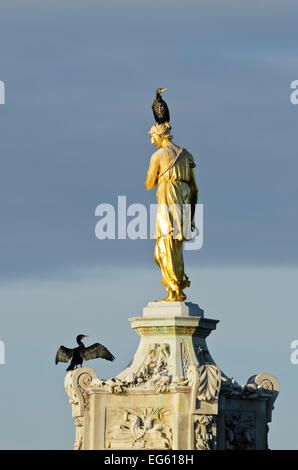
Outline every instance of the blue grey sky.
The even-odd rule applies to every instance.
[[[0,105],[0,213],[1,219],[0,242],[1,339],[6,343],[7,364],[0,367],[3,384],[2,417],[12,431],[0,436],[0,448],[71,448],[73,441],[72,417],[63,386],[64,368],[53,369],[53,356],[60,343],[70,347],[76,334],[82,332],[110,346],[119,359],[113,364],[93,364],[100,376],[117,374],[129,361],[139,340],[130,329],[127,318],[138,314],[146,303],[162,294],[159,273],[152,260],[153,240],[99,240],[94,236],[96,206],[103,202],[115,204],[119,195],[127,195],[127,204],[155,202],[155,192],[145,192],[144,181],[153,149],[147,133],[153,122],[151,107],[156,87],[167,87],[166,100],[170,108],[174,140],[192,153],[196,161],[200,203],[204,204],[204,245],[202,250],[185,252],[185,264],[193,275],[189,299],[202,305],[208,316],[222,320],[211,342],[218,364],[244,382],[256,370],[274,373],[282,382],[284,392],[278,400],[271,429],[274,447],[298,447],[278,430],[286,426],[294,431],[295,414],[287,408],[290,396],[293,401],[297,371],[290,361],[289,343],[298,337],[297,304],[294,285],[297,280],[298,185],[297,132],[298,107],[290,103],[291,81],[298,79],[297,24],[298,4],[294,1],[254,0],[249,2],[229,1],[160,1],[2,0],[0,11],[0,79],[6,84],[6,105]],[[26,406],[14,405],[20,383],[24,383]],[[12,403],[16,414],[8,415],[7,403]],[[25,424],[14,427],[20,415]],[[140,272],[148,282],[139,283]],[[110,318],[117,317],[117,331]],[[28,419],[33,431],[27,434]]]

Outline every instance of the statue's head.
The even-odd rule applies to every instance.
[[[148,133],[150,135],[151,139],[151,143],[155,145],[159,148],[168,143],[173,139],[173,137],[170,133],[171,127],[170,125],[167,121],[166,123],[153,125]]]

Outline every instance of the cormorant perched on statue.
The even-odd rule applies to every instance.
[[[156,91],[156,97],[153,103],[152,108],[154,116],[155,119],[158,124],[163,124],[170,121],[170,116],[168,107],[165,101],[162,99],[161,94],[164,91],[168,89],[166,88],[158,88]]]
[[[102,358],[111,361],[115,359],[113,355],[109,352],[107,348],[100,344],[96,343],[88,347],[87,347],[82,343],[82,339],[89,336],[81,334],[77,336],[76,340],[79,346],[73,349],[66,348],[65,346],[60,346],[56,354],[55,363],[58,364],[58,362],[68,362],[71,358],[71,362],[69,366],[66,370],[69,371],[73,370],[80,365],[82,368],[83,360],[88,360],[98,358]]]

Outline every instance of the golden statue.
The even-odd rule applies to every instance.
[[[192,155],[185,149],[176,145],[172,142],[173,137],[170,133],[171,127],[168,122],[153,125],[149,132],[152,143],[159,149],[152,155],[145,185],[147,190],[153,190],[158,183],[158,188],[156,196],[158,201],[155,236],[157,239],[154,252],[154,260],[160,268],[163,276],[162,281],[168,291],[168,295],[163,301],[183,301],[187,298],[183,290],[191,284],[184,271],[183,248],[183,241],[191,239],[191,230],[194,226],[194,218],[195,208],[198,198],[198,189],[194,169],[195,165]]]

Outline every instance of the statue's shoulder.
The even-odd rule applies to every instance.
[[[188,159],[189,160],[189,164],[191,168],[195,168],[196,166],[194,159],[192,155],[187,149],[183,148],[184,154]]]
[[[160,148],[158,149],[152,154],[151,158],[152,160],[156,160],[160,159],[167,154],[167,152],[164,148]]]

